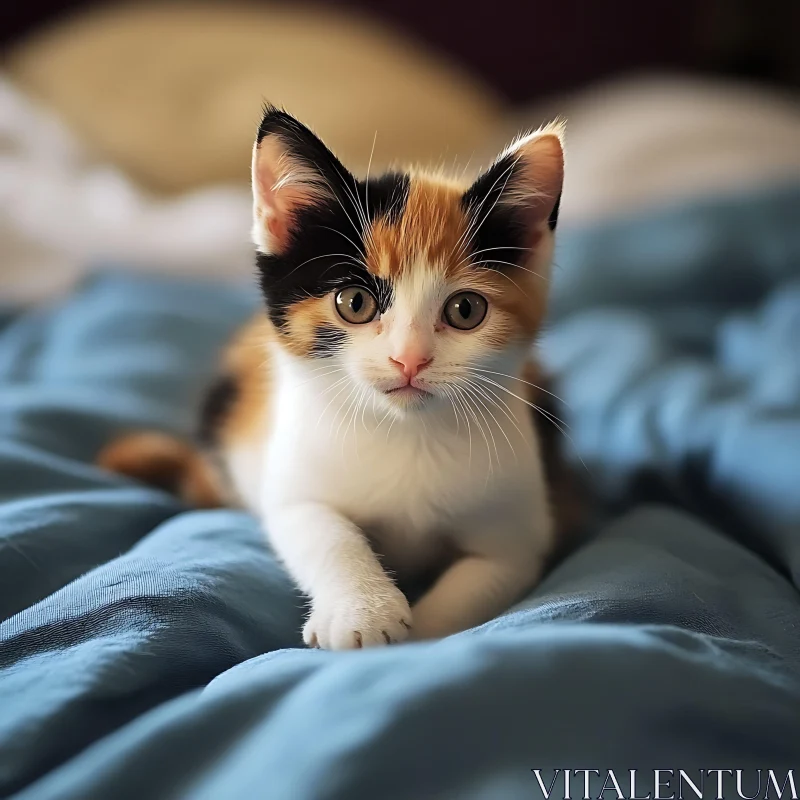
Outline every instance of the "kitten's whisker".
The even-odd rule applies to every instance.
[[[563,404],[568,410],[571,407],[560,397],[552,392],[547,390],[540,386],[509,374],[485,369],[477,367],[471,367],[471,371],[495,375],[511,379],[523,383],[551,396]]]
[[[388,429],[387,428],[386,441],[388,442],[391,431],[394,424],[397,419],[397,414],[393,415],[393,416]]]
[[[475,402],[471,394],[467,392],[467,388],[462,379],[458,379],[462,383],[461,387],[463,394],[463,399],[467,402],[467,406],[479,431],[484,439],[486,446],[489,459],[489,466],[487,474],[487,484],[489,478],[493,473],[492,451],[489,443],[489,439],[477,414]]]
[[[286,274],[281,280],[285,280],[295,272],[313,261],[325,258],[342,257],[350,260],[344,262],[338,262],[333,266],[337,266],[342,264],[350,266],[363,267],[366,266],[349,254],[325,254],[320,256],[310,259],[295,267]],[[304,293],[309,297],[314,297],[307,291]],[[329,267],[325,272],[326,272],[333,267]]]
[[[474,266],[484,266],[487,268],[491,269],[493,264],[501,264],[516,268],[528,273],[544,281],[548,280],[545,276],[524,266],[510,262],[493,259],[490,261],[478,261],[474,262]],[[500,272],[504,274],[499,270],[496,271]]]
[[[498,264],[508,266],[525,271],[545,281],[546,277],[537,272],[515,263],[497,259],[492,259],[489,261],[476,261],[472,263],[476,266],[483,266],[491,268],[493,264]]]
[[[381,427],[383,423],[388,417],[392,412],[391,413],[391,408],[387,408],[383,417],[379,420],[375,433]],[[373,398],[375,397],[374,395]]]
[[[364,387],[360,396],[357,410],[361,412],[361,418],[362,424],[366,430],[366,427],[364,416],[368,402],[370,389],[368,387]],[[357,421],[358,417],[354,415],[353,422],[353,435],[357,437]]]
[[[298,388],[307,384],[313,381],[323,378],[328,377],[339,372],[343,371],[343,367],[338,367],[320,375],[315,375],[311,377],[297,385]]]
[[[466,242],[471,238],[473,229],[476,226],[479,214],[491,193],[494,189],[497,183],[502,177],[501,174],[495,181],[489,191],[484,196],[475,208],[469,211],[469,219],[466,227],[455,243],[451,251],[451,257],[455,256],[457,252],[463,254],[467,246]]]
[[[335,383],[324,392],[322,393],[322,397],[328,391],[330,391],[340,384],[346,384],[334,395],[333,395],[321,413],[317,421],[315,428],[315,431],[330,406],[342,393],[347,387],[346,383],[348,376],[346,376]]]
[[[348,236],[342,232],[335,228],[328,226],[318,226],[320,227],[333,232],[341,236],[349,242],[360,253],[362,249],[362,246],[357,244]],[[363,262],[359,262],[363,266],[367,267]]]
[[[363,407],[361,419],[362,425],[366,433],[369,433],[364,417],[366,411],[367,403],[365,402]],[[372,403],[372,407],[373,419],[375,416],[375,400],[376,396],[373,390],[370,392]]]
[[[457,241],[453,249],[453,252],[462,245],[467,246],[472,237],[471,230],[477,231],[486,219],[485,217],[479,224],[476,224],[481,210],[494,190],[500,180],[507,174],[506,183],[518,160],[517,159],[505,170],[497,177],[476,208],[470,210],[470,222],[465,230]],[[498,195],[498,199],[502,192],[505,188],[505,184]]]
[[[331,385],[327,387],[322,391],[320,396],[323,396],[338,386],[347,381],[348,377],[346,374],[345,376],[339,379]]]
[[[519,427],[513,411],[506,401],[489,385],[482,385],[481,388],[490,395],[496,405],[501,408],[519,433],[521,438],[527,442],[527,439]]]
[[[333,364],[329,363],[324,363],[313,368],[308,371],[311,372],[316,372],[323,369],[333,366]],[[268,358],[264,363],[265,365],[270,362]]]
[[[487,390],[487,388],[472,382],[472,388],[503,412],[520,435],[523,440],[525,440],[521,431],[513,417],[497,401]],[[494,420],[507,442],[517,463],[519,462],[515,449],[506,432],[504,427],[498,421],[494,413],[490,412]]]
[[[363,235],[363,230],[359,231],[358,227],[353,220],[341,200],[338,193],[333,188],[330,183],[326,179],[326,183],[332,195],[336,200],[345,215],[353,228],[357,236]],[[339,167],[335,167],[340,178],[340,182],[349,195],[349,199],[353,205],[357,214],[357,205],[354,201],[354,198],[347,185],[348,180],[347,176],[343,176],[338,168]]]
[[[519,426],[517,417],[513,410],[503,398],[492,386],[486,385],[483,387],[500,406],[504,412],[508,416],[509,420],[518,432],[521,440],[525,442],[527,448],[531,450],[533,446],[531,438],[523,432]]]
[[[331,197],[335,199],[353,228],[356,235],[361,235],[357,227],[344,206],[338,193],[334,188],[330,181],[323,176],[323,180],[329,191]],[[340,179],[341,177],[341,173],[339,173]]]
[[[342,176],[340,171],[340,176],[342,179],[342,183],[352,204],[354,211],[362,226],[360,235],[363,236],[366,234],[369,225],[365,209],[363,207],[358,196],[358,184],[357,180],[348,174],[347,176]],[[352,178],[353,185],[349,184]],[[337,173],[339,171],[337,166]]]
[[[473,448],[472,441],[472,426],[470,422],[470,417],[475,421],[475,416],[474,412],[468,404],[467,399],[462,389],[459,386],[459,392],[458,396],[460,405],[464,413],[467,420],[469,436],[469,463],[471,468],[472,458],[472,452]]]
[[[352,222],[356,234],[364,239],[365,244],[373,244],[371,228],[368,216],[367,210],[361,203],[358,193],[358,182],[354,179],[354,186],[350,186],[351,175],[342,175],[338,166],[334,166],[341,180],[341,183],[347,193],[354,210],[362,226],[360,233]],[[365,183],[365,194],[368,190],[369,167],[371,167],[372,153],[371,154],[368,169],[367,180]],[[339,203],[346,215],[347,213],[340,200]],[[377,133],[377,129],[373,143],[373,152]],[[358,251],[362,249],[357,247]]]
[[[476,403],[476,408],[486,425],[487,430],[491,439],[498,467],[499,468],[501,461],[495,438],[492,429],[492,422],[502,430],[502,426],[500,426],[495,416],[477,392],[474,384],[468,379],[461,379],[465,381],[464,388],[473,398]],[[484,414],[484,409],[489,418]]]
[[[365,265],[360,263],[356,264],[351,264],[348,262],[338,262],[328,266],[321,274],[318,280],[321,281],[329,271],[337,266],[357,266],[366,269]],[[309,293],[307,297],[314,298],[314,296]]]
[[[499,383],[484,377],[480,380],[491,383],[503,391],[516,398],[539,413],[559,430],[568,440],[572,446],[574,451],[587,473],[591,474],[587,466],[578,452],[575,442],[562,426],[567,424],[557,417],[539,406],[517,395],[506,387]]]
[[[484,215],[478,224],[474,226],[469,236],[464,243],[464,247],[468,248],[483,225],[491,214],[502,197],[508,182],[515,168],[521,157],[521,153],[512,163],[495,181],[491,188],[482,201],[479,207],[474,214],[476,219],[486,201],[493,191],[499,180],[505,175],[505,179],[503,185],[499,191],[490,209]]]
[[[441,389],[449,401],[453,410],[457,426],[456,434],[460,433],[460,418],[451,394],[451,391],[449,387],[445,385],[441,385]]]
[[[512,278],[503,271],[497,270],[496,274],[501,276],[505,278],[511,282],[525,297],[530,297],[528,293]]]
[[[371,226],[367,223],[367,218],[369,206],[369,181],[371,166],[374,154],[378,131],[376,130],[374,136],[367,169],[365,181],[365,197],[364,220],[365,225],[364,234],[366,240],[371,249],[374,249],[374,241]]]
[[[444,397],[450,402],[452,409],[452,400],[445,386],[440,386],[439,390]],[[457,422],[457,434],[458,432],[458,422],[457,417],[455,417]]]
[[[341,417],[333,439],[338,439],[340,434],[342,425],[348,416],[354,400],[354,396],[358,390],[358,386],[354,385],[342,404],[342,405],[347,404],[347,410]],[[344,441],[342,441],[342,455],[344,455]]]
[[[361,232],[361,237],[366,238],[369,232],[369,224],[365,208],[359,196],[357,181],[352,187],[348,186],[346,187],[356,214],[362,227]]]
[[[476,256],[496,250],[506,249],[529,250],[531,248],[501,247],[493,247],[484,249],[474,252],[469,252],[455,265],[455,269],[472,260],[473,265],[485,265],[490,267],[493,264],[504,264],[522,269],[526,269],[515,262],[509,262],[494,258],[490,256],[485,259],[477,259]]]
[[[467,380],[464,388],[473,398],[476,402],[476,407],[486,425],[486,429],[491,437],[492,445],[498,466],[499,467],[501,461],[495,438],[492,430],[492,426],[490,420],[500,427],[495,416],[494,416],[475,390],[471,383]],[[489,416],[489,420],[484,413],[484,409]]]
[[[493,380],[484,376],[480,376],[476,375],[477,378],[483,381],[491,384],[499,388],[523,402],[529,405],[537,405],[530,401],[513,393],[499,382]],[[569,429],[570,425],[551,412],[542,410],[566,428]]]
[[[358,262],[352,255],[341,253],[326,253],[308,259],[295,267],[287,275],[287,276],[292,274],[296,270],[300,269],[308,264],[321,259],[339,257],[345,258]]]
[[[366,394],[369,388],[363,387],[357,399],[351,422],[353,431],[356,454],[356,458],[360,463],[360,454],[358,446],[358,440],[356,426],[356,422],[358,417],[358,413],[361,409],[361,405],[366,398]],[[345,431],[345,438],[347,435],[347,431],[351,425],[349,423]]]
[[[469,458],[468,463],[471,472],[472,458],[472,432],[470,422],[465,410],[459,387],[455,385],[452,385],[454,399],[456,400],[463,414],[467,426],[469,450]]]
[[[531,252],[532,248],[528,247],[514,246],[492,246],[494,247],[484,248],[480,250],[471,252],[469,257],[474,257],[482,254],[499,250],[514,250]]]
[[[463,179],[466,174],[469,167],[474,156],[474,151],[470,156],[467,162],[462,171],[460,178],[463,180]]]

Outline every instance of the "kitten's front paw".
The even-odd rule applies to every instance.
[[[367,595],[355,596],[342,596],[334,600],[314,600],[312,612],[304,626],[303,637],[307,646],[328,649],[350,649],[401,642],[407,638],[412,620],[411,610],[403,593],[393,587],[392,593],[376,597]]]

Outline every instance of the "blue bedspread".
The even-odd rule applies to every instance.
[[[143,424],[187,431],[218,346],[257,302],[246,290],[131,277],[119,272],[97,275],[61,304],[4,319],[0,342],[0,795],[24,798],[291,798],[542,798],[533,769],[653,770],[793,768],[800,781],[800,186],[563,234],[558,247],[553,319],[543,345],[570,411],[570,436],[604,504],[591,541],[561,563],[527,601],[499,620],[442,641],[343,654],[301,649],[302,601],[264,543],[255,521],[242,512],[188,511],[164,493],[131,484],[90,465],[95,451],[119,429]],[[652,773],[642,772],[639,794],[652,790]],[[705,796],[716,796],[716,778],[706,777]]]

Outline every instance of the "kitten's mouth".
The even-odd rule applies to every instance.
[[[425,399],[431,397],[432,393],[410,384],[399,386],[388,390],[384,390],[384,394],[391,397],[408,401],[412,401]]]

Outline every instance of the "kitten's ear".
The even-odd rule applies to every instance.
[[[564,122],[558,121],[521,137],[508,147],[488,170],[482,174],[464,195],[464,203],[467,209],[481,220],[495,212],[513,211],[514,216],[533,237],[547,225],[551,231],[556,225],[562,188],[564,171],[563,139]]]
[[[252,165],[252,180],[254,207],[253,240],[259,251],[265,254],[280,254],[289,246],[300,212],[310,207],[321,205],[341,195],[346,183],[355,184],[355,179],[311,130],[287,113],[272,106],[266,106],[253,150]]]

